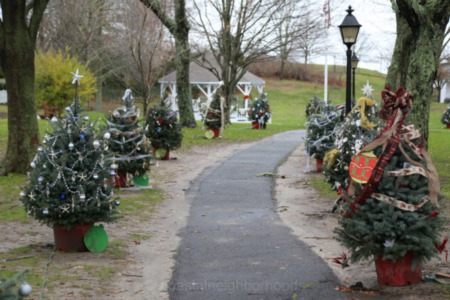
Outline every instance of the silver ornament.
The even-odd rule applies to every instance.
[[[45,215],[48,215],[49,213],[48,209],[46,207],[43,211],[44,216]]]
[[[20,197],[25,197],[26,195],[26,193],[22,191],[20,193]]]
[[[68,146],[69,148],[69,150],[73,150],[74,149],[74,145],[71,141]]]
[[[23,283],[20,287],[18,291],[19,295],[23,297],[26,297],[30,295],[32,291],[32,286],[27,283]]]
[[[99,177],[98,173],[94,173],[93,176],[94,179],[98,179]]]
[[[53,116],[51,120],[52,123],[54,123],[58,122],[58,120],[56,116]]]
[[[100,145],[99,141],[98,140],[94,140],[93,145],[95,149],[98,149]]]
[[[80,195],[80,200],[84,202],[86,198],[85,194],[83,193],[81,194]]]
[[[106,139],[110,139],[111,135],[109,132],[107,132],[104,134],[104,138]]]

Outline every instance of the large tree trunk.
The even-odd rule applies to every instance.
[[[32,14],[26,9],[25,0],[1,1],[3,18],[1,22],[0,37],[1,64],[4,72],[7,85],[8,105],[8,142],[6,155],[3,161],[3,174],[10,172],[25,173],[36,151],[36,147],[39,142],[39,129],[37,119],[37,113],[34,96],[34,83],[35,69],[34,64],[36,36],[40,21],[48,0],[35,1],[31,4],[33,8]],[[29,20],[30,25],[26,24]]]
[[[410,117],[412,121],[418,128],[425,139],[428,140],[428,127],[430,112],[430,103],[432,100],[432,86],[435,79],[439,63],[439,58],[441,54],[444,37],[450,14],[450,2],[447,0],[391,0],[396,14],[397,24],[397,37],[394,54],[388,74],[387,78],[387,82],[394,89],[402,86],[414,96]]]
[[[196,122],[194,117],[192,101],[192,95],[189,76],[190,55],[189,36],[190,25],[186,13],[186,7],[185,0],[174,0],[175,10],[175,19],[171,18],[165,11],[160,0],[139,0],[153,11],[159,19],[170,32],[173,36],[175,40],[176,56],[176,78],[179,112],[181,125],[187,127],[197,127]]]
[[[192,128],[197,127],[193,111],[192,96],[189,73],[190,57],[190,50],[188,38],[188,32],[189,28],[188,26],[184,27],[182,25],[178,25],[176,30],[175,43],[177,62],[176,78],[178,99],[178,103],[180,118],[180,122],[183,126]]]

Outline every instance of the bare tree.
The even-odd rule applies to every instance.
[[[430,104],[432,97],[433,85],[438,67],[450,14],[450,1],[446,0],[390,0],[396,16],[397,24],[397,35],[393,57],[387,76],[387,82],[393,89],[402,86],[414,95],[414,101],[411,116],[413,122],[417,125],[426,141],[428,138],[428,127],[430,111]]]
[[[266,59],[268,54],[272,54],[282,46],[274,33],[283,21],[276,13],[284,9],[291,1],[285,1],[269,0],[265,1],[255,0],[209,0],[206,6],[202,0],[198,0],[193,3],[198,13],[197,27],[200,33],[207,41],[209,50],[221,69],[216,69],[213,63],[199,61],[203,66],[211,71],[218,79],[223,81],[222,91],[226,100],[226,120],[228,124],[231,104],[236,85],[248,69],[249,65],[259,60]]]
[[[174,0],[174,5],[173,10],[174,18],[171,17],[172,12],[162,5],[166,3],[162,0],[139,0],[144,4],[151,9],[173,36],[175,41],[176,57],[176,78],[178,99],[178,103],[180,118],[180,122],[183,126],[190,127],[196,127],[192,103],[192,95],[189,76],[190,53],[189,36],[190,25],[186,11],[186,5],[185,0]]]
[[[288,3],[278,11],[275,12],[275,16],[274,21],[278,26],[275,31],[280,47],[274,51],[280,59],[280,71],[279,78],[283,80],[284,76],[285,65],[294,53],[298,50],[302,40],[314,26],[318,25],[317,23],[311,24],[304,21],[310,19],[311,12],[308,9],[308,5],[303,2],[297,2],[293,1]],[[307,60],[307,55],[305,55],[305,65]]]
[[[301,19],[301,26],[303,27],[303,31],[295,43],[297,50],[303,58],[304,65],[307,65],[311,56],[323,53],[326,46],[324,42],[325,41],[326,33],[323,23],[323,19],[321,18],[314,17],[310,11]]]
[[[34,63],[36,39],[42,17],[49,0],[37,0],[33,1],[19,0],[2,0],[0,3],[1,9],[0,32],[0,60],[7,84],[8,106],[8,142],[6,155],[3,161],[3,174],[10,172],[25,173],[32,158],[35,154],[36,147],[39,142],[39,130],[36,116],[37,112],[34,96],[34,86],[35,72]]]
[[[120,34],[121,38],[115,43],[115,52],[119,53],[123,56],[128,58],[121,73],[126,75],[122,77],[126,85],[137,89],[137,95],[142,96],[143,100],[144,115],[146,116],[151,97],[155,97],[160,94],[155,92],[154,87],[158,78],[163,72],[168,61],[173,60],[174,54],[171,50],[172,46],[170,41],[166,39],[166,32],[163,25],[153,12],[138,1],[129,1],[124,3],[119,16],[119,21],[123,26]]]

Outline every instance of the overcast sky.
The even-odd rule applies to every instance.
[[[361,0],[343,1],[331,0],[331,21],[332,25],[328,32],[329,40],[329,47],[328,64],[346,65],[346,47],[342,42],[338,26],[342,23],[349,5],[351,5],[354,10],[353,14],[362,26],[358,38],[356,49],[356,53],[360,61],[358,66],[386,73],[389,62],[386,58],[391,56],[395,42],[396,34],[396,26],[395,15],[391,7],[389,0]],[[313,62],[324,63],[324,57],[316,57]],[[327,2],[323,0],[322,4]],[[360,44],[364,41],[364,45]]]

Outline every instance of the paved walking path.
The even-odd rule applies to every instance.
[[[273,179],[266,176],[257,176],[267,172],[274,172],[278,164],[301,142],[303,131],[289,131],[263,140],[248,148],[237,153],[217,166],[208,169],[194,181],[187,194],[192,203],[187,226],[180,232],[181,242],[177,252],[175,269],[169,287],[170,299],[212,300],[227,299],[350,299],[350,296],[334,291],[338,281],[326,263],[311,251],[307,245],[297,239],[282,222],[276,212],[272,192]],[[298,166],[299,172],[303,171],[304,166]]]

